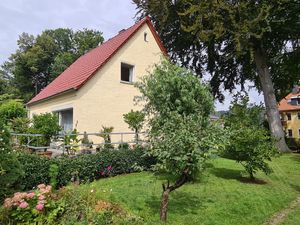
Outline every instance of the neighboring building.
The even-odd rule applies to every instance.
[[[142,107],[134,104],[134,97],[140,95],[138,89],[133,86],[133,82],[137,81],[148,72],[152,70],[154,65],[160,62],[162,56],[167,54],[149,18],[147,17],[126,30],[119,31],[119,34],[82,56],[31,100],[27,104],[30,119],[35,114],[50,112],[58,112],[60,124],[67,131],[74,129],[76,127],[79,132],[99,132],[102,125],[107,126],[113,126],[115,132],[129,132],[128,126],[123,120],[123,114],[128,112],[132,109],[137,110]]]
[[[289,94],[284,98],[280,101],[278,106],[282,121],[283,126],[287,137],[299,139],[300,137],[300,90],[298,86],[295,86],[290,94]]]

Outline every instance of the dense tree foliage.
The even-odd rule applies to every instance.
[[[298,82],[300,77],[300,50],[299,46],[300,26],[300,20],[299,16],[300,6],[299,0],[260,1],[194,0],[180,0],[176,1],[166,0],[161,1],[153,0],[134,0],[141,16],[150,15],[165,45],[168,49],[173,60],[179,61],[185,66],[189,67],[201,76],[207,72],[212,76],[210,81],[213,92],[219,99],[223,100],[222,87],[231,91],[238,85],[244,86],[246,80],[252,80],[258,89],[263,91],[270,129],[278,141],[278,146],[284,151],[288,150],[284,140],[284,135],[279,116],[275,95],[280,98],[290,91],[293,84]]]
[[[254,176],[257,170],[261,170],[268,175],[272,171],[267,162],[267,161],[271,161],[272,158],[278,154],[278,149],[275,148],[274,141],[271,137],[269,131],[263,126],[264,118],[264,108],[261,106],[253,105],[249,105],[249,98],[246,96],[236,96],[230,108],[229,114],[225,118],[225,126],[229,131],[229,143],[225,150],[225,156],[235,160],[239,163],[241,163],[249,175],[252,180],[255,180]]]
[[[49,30],[45,30],[39,35],[35,36],[23,33],[19,36],[18,43],[18,48],[15,53],[10,56],[9,60],[4,63],[0,72],[0,94],[5,91],[16,94],[25,99],[25,101],[29,100],[33,95],[37,93],[61,73],[79,57],[91,49],[94,48],[103,42],[102,32],[86,29],[74,32],[72,29],[61,29]]]
[[[23,103],[17,100],[8,100],[3,103],[0,102],[0,120],[6,125],[14,119],[17,118],[22,118],[26,117],[27,113]]]
[[[169,193],[180,187],[195,176],[203,167],[211,146],[215,146],[213,142],[214,138],[209,138],[211,134],[209,115],[213,109],[213,99],[209,91],[209,88],[190,72],[163,60],[162,64],[155,67],[154,72],[145,77],[141,82],[137,84],[142,95],[139,99],[144,101],[145,105],[144,109],[147,116],[147,120],[150,126],[149,139],[151,148],[150,153],[157,158],[158,162],[155,167],[158,171],[170,175],[167,183],[163,185],[163,192],[161,204],[161,220],[165,221],[167,216],[168,201]]]

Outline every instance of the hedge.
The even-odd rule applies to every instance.
[[[23,190],[29,190],[37,186],[38,184],[43,183],[49,184],[50,180],[49,173],[49,168],[51,164],[56,164],[59,168],[57,180],[58,187],[64,186],[73,181],[79,179],[80,182],[92,181],[104,177],[127,173],[136,172],[137,170],[134,165],[148,169],[155,163],[155,159],[145,155],[145,150],[141,148],[138,148],[134,150],[129,149],[113,150],[107,150],[94,154],[83,155],[71,158],[67,157],[55,158],[50,159],[32,154],[20,154],[18,158],[24,170],[25,174],[19,181],[19,183]]]

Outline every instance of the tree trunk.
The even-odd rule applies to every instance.
[[[167,190],[163,191],[161,202],[160,215],[160,220],[164,222],[166,222],[167,218],[167,212],[168,206],[169,196],[170,190]]]
[[[260,81],[264,97],[264,98],[269,126],[272,134],[276,140],[276,144],[278,148],[281,152],[286,152],[290,151],[285,141],[285,136],[280,118],[279,112],[278,110],[277,103],[274,91],[273,83],[271,79],[270,71],[267,65],[266,55],[262,47],[259,47],[254,50],[254,55],[255,63],[257,68]]]
[[[166,222],[167,218],[167,214],[169,198],[169,194],[176,189],[180,187],[185,183],[187,182],[188,178],[188,170],[185,170],[183,173],[176,182],[172,185],[171,186],[168,180],[167,185],[163,184],[162,183],[163,190],[161,202],[160,215],[160,220],[164,222]]]

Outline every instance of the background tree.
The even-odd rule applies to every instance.
[[[134,111],[132,110],[126,114],[123,114],[124,121],[128,124],[129,128],[133,130],[135,133],[135,139],[138,144],[139,139],[139,135],[138,134],[140,131],[142,129],[145,116],[145,114],[143,112],[139,111]]]
[[[10,56],[9,60],[2,65],[2,70],[0,78],[0,89],[1,87],[1,76],[6,77],[10,85],[15,88],[10,92],[15,93],[23,98],[27,101],[42,89],[54,79],[79,57],[91,49],[94,48],[103,42],[102,33],[98,31],[85,29],[75,32],[70,29],[64,29],[61,28],[53,30],[45,30],[40,35],[34,36],[23,32],[19,37],[18,44],[18,48],[16,52]]]
[[[276,156],[278,152],[277,148],[275,148],[274,141],[270,135],[269,131],[263,126],[264,120],[264,108],[261,106],[253,105],[249,105],[249,100],[248,96],[237,96],[234,97],[228,116],[224,116],[225,126],[229,131],[229,142],[224,152],[227,157],[235,160],[243,166],[249,175],[251,180],[255,180],[254,176],[257,170],[261,170],[266,174],[273,172],[266,161],[271,161],[272,157]]]
[[[206,143],[215,139],[209,138],[209,115],[213,109],[213,99],[209,91],[208,87],[201,83],[201,81],[190,72],[166,61],[155,67],[154,72],[145,77],[137,86],[143,95],[139,99],[145,101],[145,111],[150,127],[149,135],[150,147],[150,153],[157,158],[158,161],[155,168],[160,172],[169,175],[168,181],[163,185],[163,191],[161,203],[160,215],[161,221],[166,221],[169,195],[171,192],[180,187],[193,178],[203,167],[205,161],[208,156],[209,147]]]
[[[27,116],[27,112],[23,104],[18,100],[7,100],[3,103],[0,103],[0,120],[6,125],[16,118],[23,118]]]
[[[278,147],[283,151],[288,151],[284,138],[284,134],[277,108],[276,95],[278,99],[290,91],[293,84],[298,82],[300,77],[300,68],[299,64],[300,54],[299,43],[300,29],[300,21],[299,16],[300,4],[298,0],[259,1],[193,0],[183,0],[175,1],[165,0],[161,1],[153,0],[133,0],[139,10],[139,16],[150,15],[165,45],[168,49],[172,59],[194,70],[199,76],[203,76],[208,71],[211,77],[210,82],[214,95],[221,100],[224,98],[221,87],[231,91],[239,84],[244,90],[244,85],[247,80],[253,81],[258,89],[263,91],[269,124],[272,133],[277,140]]]

